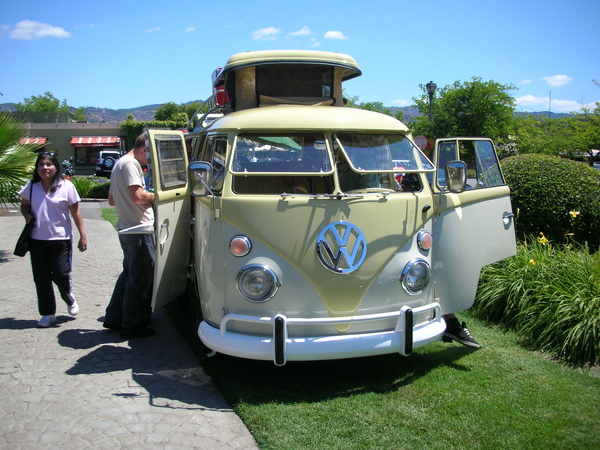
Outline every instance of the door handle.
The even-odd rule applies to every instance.
[[[516,216],[514,215],[516,214],[512,213],[505,212],[502,217],[503,222],[505,226],[508,226],[510,223],[511,219],[512,219]]]
[[[160,239],[159,243],[163,246],[168,239],[169,237],[169,224],[166,220],[166,222],[161,223],[159,233]]]

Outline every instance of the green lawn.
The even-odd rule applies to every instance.
[[[409,358],[395,355],[347,360],[288,364],[278,368],[271,363],[238,359],[219,355],[205,360],[203,364],[252,433],[261,449],[349,449],[546,448],[600,448],[600,378],[597,373],[567,368],[519,346],[516,336],[462,313],[472,333],[484,345],[482,349],[474,350],[455,344],[436,343],[417,350]]]

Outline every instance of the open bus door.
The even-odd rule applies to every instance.
[[[503,178],[498,159],[491,140],[483,138],[449,138],[436,140],[434,155],[434,164],[437,169],[437,175],[431,184],[437,193],[436,209],[437,213],[434,217],[433,234],[436,249],[433,259],[435,278],[435,297],[439,299],[444,314],[465,310],[472,306],[475,296],[481,269],[487,265],[511,256],[516,253],[514,222],[510,199],[510,191]],[[461,193],[448,188],[446,165],[451,162],[463,161],[466,165],[466,185]]]
[[[186,290],[189,267],[190,243],[190,221],[191,209],[189,185],[187,171],[188,162],[185,139],[182,131],[160,130],[147,130],[147,149],[149,153],[149,168],[155,195],[155,260],[152,308],[154,310],[182,295]]]

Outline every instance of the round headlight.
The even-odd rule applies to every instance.
[[[424,259],[412,259],[405,267],[402,272],[401,281],[403,288],[408,294],[415,295],[420,293],[428,283],[430,276],[430,266]]]
[[[229,243],[229,247],[231,254],[237,257],[241,257],[245,256],[250,253],[252,246],[251,241],[245,236],[234,236]]]
[[[268,267],[260,264],[245,266],[239,273],[237,277],[237,285],[239,293],[247,300],[253,302],[263,302],[272,298],[276,293],[281,284],[279,282],[274,272]]]

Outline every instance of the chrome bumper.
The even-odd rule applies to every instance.
[[[339,359],[394,353],[399,353],[406,356],[414,350],[438,339],[445,329],[445,325],[439,304],[432,303],[427,305],[412,309],[406,306],[399,311],[378,314],[329,318],[289,318],[282,314],[271,317],[261,317],[232,314],[226,315],[221,322],[220,328],[216,328],[203,321],[199,326],[198,335],[206,346],[217,352],[238,357],[260,360],[273,360],[276,365],[283,365],[288,361],[301,361]],[[296,325],[331,325],[373,321],[391,318],[398,318],[394,331],[356,334],[339,334],[334,336],[302,337],[288,337],[288,329]],[[228,324],[236,321],[252,323],[272,324],[274,334],[270,337],[249,335],[227,331]],[[431,319],[427,322],[413,325],[413,315],[432,312]]]

